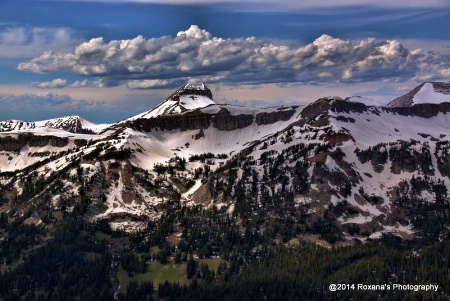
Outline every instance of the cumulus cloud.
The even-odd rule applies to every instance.
[[[98,88],[115,87],[120,85],[120,81],[110,78],[97,78],[93,80],[84,79],[83,81],[78,80],[69,85],[69,87],[78,88],[91,87]]]
[[[130,89],[144,89],[161,88],[166,87],[174,82],[167,80],[131,80],[127,82],[127,87]]]
[[[67,28],[58,28],[36,27],[31,28],[25,27],[8,27],[0,26],[0,58],[29,58],[48,50],[67,51],[82,41],[75,37],[73,32]]]
[[[58,78],[51,81],[39,82],[33,82],[30,86],[35,88],[46,89],[60,89],[68,87],[75,88],[84,88],[86,87],[97,88],[114,87],[119,86],[120,81],[112,79],[104,78],[99,78],[92,80],[85,79],[83,80],[77,80],[72,83],[68,83],[67,79]],[[139,83],[134,83],[135,86],[139,86]],[[145,87],[140,88],[145,90]],[[141,84],[144,86],[146,84]]]
[[[59,78],[51,81],[41,82],[34,82],[30,85],[33,87],[45,89],[51,89],[62,88],[66,87],[67,83],[67,81],[68,80]]]
[[[380,41],[372,38],[360,41],[341,40],[324,34],[308,45],[298,46],[282,45],[253,37],[228,39],[213,36],[208,32],[194,25],[187,30],[179,32],[176,37],[166,36],[148,39],[140,36],[130,40],[113,40],[106,43],[102,37],[79,44],[72,52],[58,52],[48,51],[37,57],[18,65],[19,70],[38,73],[45,72],[70,72],[78,75],[102,78],[109,85],[116,85],[124,81],[130,89],[140,89],[166,86],[185,78],[201,78],[205,81],[232,84],[250,84],[292,82],[310,83],[333,82],[355,82],[371,80],[389,80],[400,81],[413,78],[437,78],[447,74],[450,66],[448,57],[436,52],[418,49],[409,49],[397,40]]]
[[[93,86],[93,82],[89,80],[85,79],[81,81],[78,80],[74,82],[71,86],[75,88],[78,88],[89,87]]]

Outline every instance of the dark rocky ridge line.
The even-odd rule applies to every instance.
[[[433,87],[435,91],[435,92],[443,94],[450,95],[450,82],[433,82]]]
[[[54,147],[64,147],[68,145],[69,141],[68,137],[43,136],[39,136],[30,134],[22,134],[15,138],[11,136],[3,137],[5,138],[0,138],[0,151],[7,151],[20,152],[22,148],[26,146],[35,147],[43,147],[47,145],[50,145]]]
[[[395,99],[389,103],[388,102],[387,107],[408,107],[413,105],[413,100],[415,95],[422,89],[424,85],[428,83],[432,85],[434,92],[447,95],[450,95],[450,82],[425,82],[415,88],[409,92]]]
[[[384,110],[396,113],[397,114],[405,116],[416,116],[424,118],[430,118],[436,116],[440,113],[446,114],[446,113],[450,112],[450,103],[442,103],[438,104],[417,104],[410,107],[405,107],[383,108]]]
[[[383,111],[388,113],[392,113],[404,116],[416,116],[424,118],[429,118],[437,116],[440,113],[445,114],[450,112],[450,103],[445,102],[438,104],[429,103],[417,104],[412,106],[400,107],[378,107],[368,106],[362,103],[352,102],[341,99],[323,98],[312,103],[304,108],[301,113],[302,118],[312,119],[322,114],[326,114],[330,111],[337,113],[362,113],[369,110],[373,113],[378,114]]]
[[[254,119],[253,115],[247,114],[232,115],[227,109],[222,107],[212,118],[214,127],[220,130],[230,131],[232,130],[244,128],[251,125]]]
[[[418,86],[406,94],[402,95],[403,96],[398,97],[389,103],[388,104],[387,106],[390,107],[405,107],[410,106],[412,105],[414,96],[417,94],[424,85],[426,83],[422,83],[422,84]]]
[[[156,129],[161,130],[174,130],[179,129],[183,131],[190,130],[195,130],[206,129],[212,126],[220,130],[229,131],[247,127],[254,122],[259,125],[273,124],[279,121],[287,121],[294,115],[295,109],[293,108],[271,112],[260,112],[255,115],[251,114],[239,114],[233,115],[226,107],[222,107],[217,114],[211,114],[205,113],[200,110],[189,111],[183,114],[171,115],[164,115],[148,119],[143,118],[128,122],[123,125],[125,127],[130,127],[136,130],[148,132]]]

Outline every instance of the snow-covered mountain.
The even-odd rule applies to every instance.
[[[155,108],[128,119],[129,120],[134,120],[140,118],[154,118],[163,115],[167,115],[176,114],[199,108],[202,108],[212,104],[215,104],[212,98],[212,93],[208,87],[202,83],[196,84],[188,83],[178,89],[171,95]]]
[[[427,82],[418,86],[406,94],[399,97],[390,102],[387,106],[392,107],[403,107],[412,106],[416,104],[431,103],[437,104],[445,102],[450,102],[450,82]]]
[[[66,116],[63,117],[40,121],[30,122],[18,120],[9,120],[0,122],[0,132],[9,132],[13,131],[18,132],[22,131],[39,130],[49,131],[51,129],[55,129],[64,130],[73,133],[80,133],[85,132],[98,133],[110,126],[110,124],[96,124],[89,121],[79,116]]]
[[[352,96],[347,98],[344,100],[351,102],[362,103],[366,105],[367,106],[383,106],[384,104],[382,103],[369,98],[358,96]]]
[[[91,220],[106,219],[112,227],[134,231],[151,219],[159,219],[166,202],[178,202],[189,206],[198,204],[210,208],[215,206],[233,215],[237,222],[263,211],[268,221],[282,217],[287,211],[313,234],[316,223],[327,223],[341,240],[376,238],[389,231],[405,238],[417,235],[428,235],[427,218],[447,208],[450,183],[450,103],[423,97],[420,104],[382,106],[368,99],[355,97],[345,99],[334,97],[320,99],[308,105],[259,109],[213,103],[211,91],[204,85],[188,85],[180,88],[154,109],[113,125],[101,134],[89,135],[65,132],[30,132],[24,128],[0,134],[0,184],[10,188],[0,196],[9,200],[9,210],[24,212],[44,198],[51,200],[48,210],[63,211],[85,206],[86,218]],[[431,87],[435,94],[446,95],[446,84],[424,84],[412,91],[414,101]],[[450,220],[439,219],[437,238],[450,224]],[[38,189],[30,190],[25,178],[32,183],[46,183]],[[31,223],[41,221],[38,215]],[[12,202],[18,199],[27,200],[23,202]]]

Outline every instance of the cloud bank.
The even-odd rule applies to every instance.
[[[45,89],[49,89],[62,88],[66,87],[67,83],[67,81],[68,80],[59,78],[51,81],[41,82],[34,82],[30,85],[33,87]]]
[[[0,26],[0,58],[14,59],[17,58],[28,58],[48,50],[66,51],[80,43],[82,41],[75,37],[73,32],[67,28],[59,28],[37,27],[32,28],[20,26]]]
[[[113,80],[109,80],[104,78],[101,78],[93,80],[83,79],[85,80],[77,80],[71,83],[68,82],[67,79],[58,78],[50,81],[40,82],[34,82],[29,85],[34,88],[43,89],[59,89],[68,87],[73,88],[82,88],[91,87],[95,88],[114,87],[119,85],[118,81]]]
[[[113,40],[106,43],[102,37],[79,44],[72,52],[61,52],[47,51],[40,56],[19,64],[19,70],[37,73],[54,72],[67,72],[82,76],[101,78],[107,86],[126,84],[129,89],[143,89],[167,86],[191,78],[197,78],[211,83],[218,82],[232,85],[243,84],[280,83],[302,83],[317,84],[333,82],[342,83],[387,80],[392,81],[440,79],[450,74],[449,57],[431,50],[409,49],[397,40],[380,41],[372,38],[360,41],[350,41],[332,37],[324,34],[308,45],[300,46],[281,45],[253,37],[230,39],[215,37],[193,24],[188,30],[179,32],[176,37],[166,36],[148,39],[141,36],[128,40]]]
[[[34,121],[47,119],[70,115],[78,115],[96,122],[114,122],[142,111],[150,105],[148,98],[144,99],[133,99],[134,103],[132,108],[130,108],[129,102],[105,100],[98,100],[80,99],[69,95],[43,92],[45,93],[38,93],[12,94],[0,93],[0,120],[17,119],[27,121]],[[124,112],[129,114],[125,116]]]
[[[13,110],[18,112],[23,111],[27,111],[33,113],[38,107],[39,110],[56,111],[65,110],[69,111],[73,110],[75,111],[92,109],[102,104],[101,102],[97,102],[84,100],[78,100],[66,95],[62,95],[51,93],[41,93],[37,94],[24,94],[20,95],[8,94],[0,94],[0,103],[4,110]]]

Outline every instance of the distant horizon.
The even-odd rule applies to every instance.
[[[253,103],[253,105],[248,105],[248,103],[244,103],[236,101],[232,103],[228,102],[222,102],[214,100],[214,93],[213,96],[213,100],[215,104],[220,105],[228,105],[246,107],[251,107],[264,109],[265,108],[270,108],[287,106],[306,106],[322,98],[328,98],[338,97],[342,99],[353,98],[361,98],[371,100],[379,105],[384,106],[388,104],[404,94],[398,96],[392,99],[385,102],[376,101],[370,98],[358,95],[349,95],[345,96],[335,95],[329,95],[320,97],[309,102],[299,102],[297,103],[293,102],[288,104],[282,103],[278,104],[260,105]],[[113,124],[125,120],[129,118],[154,109],[164,102],[172,93],[169,93],[165,99],[158,103],[154,106],[144,111],[123,118],[118,120],[112,120],[108,122],[97,122],[79,114],[69,115],[60,115],[53,117],[43,119],[35,120],[28,120],[16,118],[11,118],[0,120],[0,122],[13,121],[19,121],[31,123],[35,122],[51,120],[62,118],[77,117],[83,118],[87,121],[97,124]],[[208,84],[201,82],[189,82],[185,84],[204,84],[209,90]],[[418,85],[419,86],[426,83],[434,83],[434,81],[428,81]],[[185,85],[181,85],[179,88],[183,87]],[[172,92],[173,92],[177,89],[173,89]]]
[[[322,98],[333,97],[338,97],[343,99],[355,97],[357,98],[359,97],[368,99],[372,100],[380,105],[386,105],[391,102],[397,98],[406,94],[404,93],[386,101],[377,101],[372,98],[359,95],[348,95],[344,96],[340,95],[324,95],[308,102],[297,102],[283,103],[281,102],[277,104],[275,103],[263,102],[259,103],[254,101],[252,102],[243,102],[236,99],[232,102],[222,102],[214,100],[214,92],[213,95],[213,100],[216,104],[221,105],[230,105],[246,107],[263,108],[277,107],[290,106],[306,106]],[[153,106],[143,111],[140,111],[135,114],[128,116],[122,118],[117,120],[112,120],[104,122],[97,122],[96,120],[87,118],[81,114],[63,115],[54,115],[54,117],[43,118],[43,119],[30,120],[18,118],[14,118],[0,119],[0,122],[9,121],[21,121],[30,123],[34,122],[50,120],[61,118],[74,117],[80,117],[88,121],[92,122],[96,124],[111,124],[116,123],[134,116],[147,111],[150,111],[155,108],[160,104],[164,102],[174,91],[184,85],[178,87],[173,89],[164,99],[157,103]],[[209,84],[202,82],[187,82],[186,84],[192,83],[193,84],[203,84],[209,88]],[[438,81],[426,81],[422,83],[416,86],[426,83],[440,82]],[[103,112],[107,114],[107,111]],[[0,112],[0,117],[2,114]]]
[[[238,3],[234,1],[193,0],[183,1],[133,0],[71,1],[42,0],[37,2],[29,0],[19,1],[5,0],[0,6],[0,120],[14,119],[32,121],[77,115],[97,123],[110,123],[147,111],[160,103],[176,88],[189,81],[205,82],[211,89],[217,102],[257,107],[299,104],[306,104],[325,96],[360,96],[386,103],[404,94],[425,81],[450,81],[450,36],[440,28],[450,27],[450,6],[442,1],[395,3],[388,1],[366,1],[364,5],[352,0],[321,0],[314,4],[267,0],[260,2]]]
[[[0,122],[11,121],[17,121],[28,122],[30,123],[40,121],[51,120],[60,118],[73,117],[80,117],[86,120],[97,124],[101,124],[105,123],[112,124],[123,120],[147,111],[149,111],[157,107],[160,103],[164,102],[164,98],[161,102],[157,103],[152,107],[150,107],[146,110],[138,112],[132,115],[124,117],[118,120],[112,120],[104,122],[98,122],[95,120],[87,118],[81,114],[65,115],[54,115],[54,117],[50,117],[42,119],[30,120],[11,117],[13,118],[0,119]],[[246,107],[265,108],[275,107],[290,106],[300,105],[305,106],[316,101],[321,98],[317,98],[308,102],[299,102],[297,103],[293,102],[288,104],[282,103],[279,104],[263,103],[252,102],[250,106],[249,103],[240,102],[236,100],[232,102],[219,102],[213,99],[214,102],[219,105],[230,105]],[[354,95],[341,96],[337,95],[328,95],[322,97],[340,97],[344,99],[348,97],[362,97],[364,96]],[[385,102],[380,102],[380,104],[387,104],[389,101]],[[209,85],[205,83],[206,87]],[[214,98],[214,92],[212,97]],[[166,96],[168,97],[171,93]],[[0,117],[2,114],[0,112]],[[172,92],[176,90],[174,89]]]

